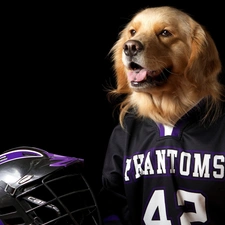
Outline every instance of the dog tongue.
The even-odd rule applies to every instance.
[[[139,71],[135,70],[137,71],[129,71],[127,75],[128,75],[128,79],[130,82],[133,81],[139,82],[144,80],[147,75],[147,70],[145,69],[143,69]]]

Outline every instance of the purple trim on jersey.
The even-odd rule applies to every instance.
[[[164,136],[165,130],[164,131],[164,126],[162,124],[158,124],[160,132],[160,135],[161,137]]]
[[[170,135],[174,136],[178,136],[180,133],[180,127],[179,126],[175,126],[173,129],[172,134]]]
[[[179,136],[180,134],[180,132],[185,124],[186,124],[186,120],[185,117],[181,120],[177,121],[177,123],[176,123],[172,133],[172,136]]]
[[[10,161],[24,158],[43,157],[42,156],[44,155],[36,151],[28,150],[13,150],[15,151],[11,151],[7,153],[5,153],[0,155],[0,165]]]
[[[181,128],[182,128],[185,123],[185,121],[183,120],[179,120],[172,129],[172,131],[170,136],[172,136],[176,137],[180,135]],[[165,126],[162,124],[158,124],[158,125],[160,132],[160,137],[167,136],[165,133]]]
[[[116,215],[111,215],[103,219],[103,222],[106,223],[116,221],[120,221],[119,217]]]
[[[167,134],[166,136],[165,131],[165,126],[162,124],[158,124],[160,132],[160,137],[167,136],[169,135]],[[176,126],[172,128],[172,131],[170,136],[178,136],[179,134],[180,129],[179,126]]]
[[[0,225],[4,225],[4,224],[0,219]]]
[[[46,152],[45,152],[48,157],[49,157],[51,161],[55,161],[49,165],[53,167],[67,166],[71,164],[71,163],[78,162],[76,163],[81,162],[82,162],[85,160],[78,158],[65,156],[54,154]]]

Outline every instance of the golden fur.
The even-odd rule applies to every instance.
[[[117,87],[109,92],[110,96],[126,95],[120,105],[120,121],[122,125],[125,114],[132,108],[136,109],[137,115],[141,117],[148,117],[157,122],[172,125],[202,99],[206,99],[209,107],[208,112],[212,109],[215,110],[214,116],[216,117],[219,107],[218,103],[222,94],[222,86],[218,81],[218,76],[221,71],[221,64],[216,46],[208,32],[196,21],[183,11],[167,6],[143,9],[136,14],[120,33],[117,41],[111,50],[116,79],[117,83]],[[170,70],[170,75],[166,76],[166,70]]]

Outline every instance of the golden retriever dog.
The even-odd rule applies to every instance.
[[[194,106],[204,98],[207,102],[207,113],[203,116],[202,121],[204,121],[210,113],[213,108],[214,112],[213,117],[215,119],[219,114],[220,108],[219,104],[223,90],[222,86],[218,80],[218,76],[221,71],[221,63],[216,46],[212,38],[205,28],[186,13],[178,9],[167,6],[143,9],[136,14],[120,33],[117,41],[110,51],[114,65],[117,87],[109,92],[110,96],[124,95],[126,96],[120,104],[120,119],[121,125],[125,115],[131,108],[135,109],[138,117],[147,117],[157,122],[167,125],[173,125]]]
[[[201,224],[216,225],[225,224],[224,214],[225,182],[225,117],[224,88],[220,79],[222,72],[222,65],[217,48],[211,36],[204,27],[182,10],[167,6],[144,9],[136,13],[120,33],[117,41],[110,51],[112,57],[117,85],[108,92],[110,97],[119,97],[120,121],[114,129],[110,137],[102,171],[102,187],[100,195],[100,208],[104,224],[122,225],[168,225]]]

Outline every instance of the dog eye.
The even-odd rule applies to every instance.
[[[136,34],[136,30],[133,29],[131,30],[130,31],[131,36],[134,36]]]
[[[171,36],[172,34],[167,30],[162,30],[160,34],[161,35],[165,37]]]

